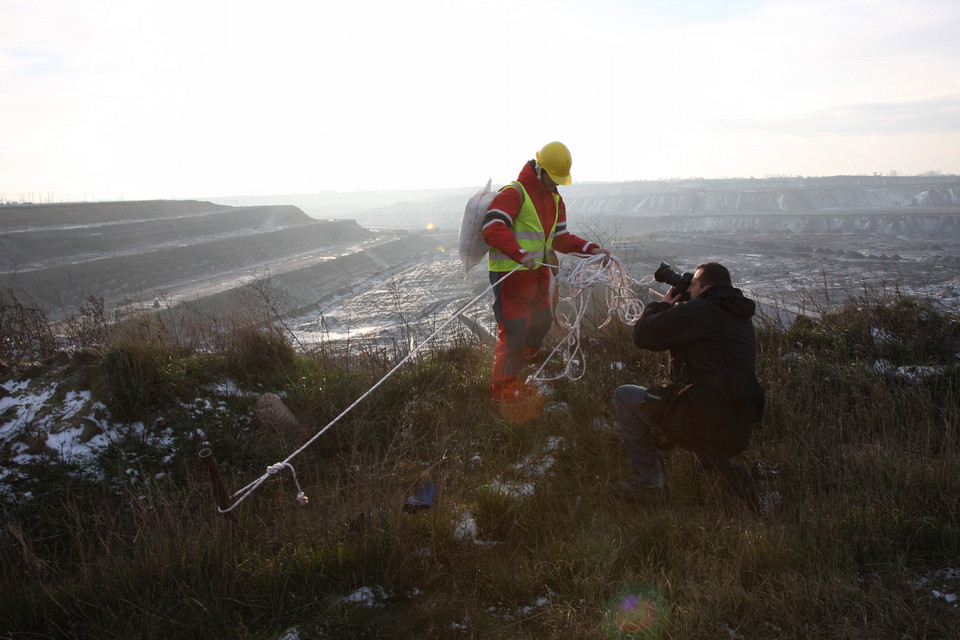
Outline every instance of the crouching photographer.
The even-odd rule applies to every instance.
[[[756,303],[732,286],[729,270],[715,261],[699,265],[694,274],[677,274],[663,263],[654,278],[672,285],[661,301],[649,304],[632,330],[636,346],[653,351],[669,350],[670,385],[647,388],[623,384],[614,392],[614,405],[626,451],[634,472],[633,482],[619,481],[615,488],[622,497],[643,504],[666,505],[670,491],[661,450],[675,445],[691,451],[703,468],[718,472],[728,487],[754,508],[758,508],[757,472],[730,459],[747,448],[753,427],[763,415],[764,390],[755,377],[756,345],[753,321]]]

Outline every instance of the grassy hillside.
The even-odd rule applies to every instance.
[[[610,487],[630,474],[609,398],[620,383],[658,381],[664,374],[664,357],[634,349],[627,327],[612,325],[586,338],[587,372],[580,381],[556,383],[540,417],[520,425],[507,421],[488,396],[491,353],[468,336],[424,349],[291,462],[297,476],[282,468],[226,516],[219,513],[199,451],[210,448],[231,491],[251,482],[315,435],[388,373],[404,350],[369,347],[348,353],[295,351],[265,309],[242,309],[186,327],[143,316],[119,326],[75,321],[66,333],[90,358],[55,356],[63,346],[38,315],[7,300],[0,310],[4,391],[0,553],[0,637],[109,638],[925,638],[957,637],[960,625],[956,596],[960,591],[960,324],[914,299],[854,299],[787,326],[768,321],[758,326],[760,379],[769,391],[765,424],[741,459],[773,461],[785,502],[776,519],[759,520],[678,449],[668,453],[671,506],[644,510],[616,498]],[[80,463],[51,446],[64,431],[42,429],[79,397],[90,412],[70,419],[93,430],[101,453]],[[257,399],[266,391],[281,395],[297,422],[281,429],[254,418]],[[429,480],[438,493],[430,509],[406,514],[402,507]],[[46,408],[27,412],[16,397],[47,392]],[[310,502],[297,505],[297,482]]]

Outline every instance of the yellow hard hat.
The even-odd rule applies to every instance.
[[[536,155],[536,160],[540,167],[545,170],[551,179],[556,183],[562,185],[569,185],[571,181],[570,171],[572,163],[572,158],[570,153],[566,146],[560,142],[555,141],[545,144]]]

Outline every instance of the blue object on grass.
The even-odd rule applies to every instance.
[[[425,509],[430,508],[436,495],[436,489],[435,484],[431,481],[426,481],[423,486],[417,489],[416,497],[408,497],[406,502],[403,508],[406,513],[413,513]]]

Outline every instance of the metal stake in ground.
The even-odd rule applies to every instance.
[[[236,514],[225,510],[230,506],[230,497],[219,471],[217,462],[210,448],[205,448],[200,451],[198,455],[207,472],[219,509],[233,526],[234,532],[242,535],[242,530],[237,519]]]

